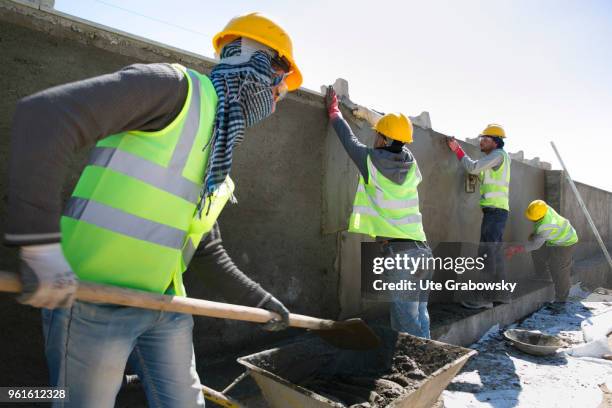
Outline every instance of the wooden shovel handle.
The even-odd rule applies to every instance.
[[[83,281],[79,281],[76,298],[82,301],[97,303],[107,303],[162,311],[183,313],[218,318],[264,323],[273,318],[279,318],[277,314],[264,309],[184,297],[152,293],[143,291],[100,284],[96,284]],[[331,328],[335,322],[331,320],[325,320],[297,314],[290,314],[289,322],[291,327],[320,330]],[[21,282],[16,274],[0,271],[0,292],[21,292]]]

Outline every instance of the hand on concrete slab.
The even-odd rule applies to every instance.
[[[456,152],[461,148],[459,144],[454,137],[447,137],[446,140],[447,144],[451,151]]]
[[[263,329],[269,331],[278,331],[286,329],[289,325],[289,310],[277,299],[274,296],[270,295],[270,298],[261,306],[262,308],[278,314],[281,316],[281,320],[276,318],[271,320],[264,324]]]
[[[447,144],[451,151],[453,151],[456,155],[458,160],[461,160],[465,155],[465,153],[459,144],[454,137],[447,137]]]
[[[59,243],[53,244],[35,245],[22,247],[20,251],[20,272],[22,284],[22,293],[17,300],[21,303],[37,307],[52,309],[69,307],[73,303],[77,287],[77,279],[66,260]]]
[[[521,253],[523,253],[525,250],[524,246],[520,245],[514,245],[507,248],[506,248],[505,252],[505,256],[507,260],[509,260],[515,255]]]
[[[332,86],[328,86],[327,91],[325,97],[325,102],[328,113],[329,120],[342,116],[338,104],[338,99],[335,91]]]

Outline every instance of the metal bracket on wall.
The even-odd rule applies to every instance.
[[[478,175],[466,174],[465,179],[465,189],[466,193],[473,193],[476,191],[476,187],[478,180]]]

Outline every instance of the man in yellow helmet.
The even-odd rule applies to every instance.
[[[503,148],[506,135],[504,129],[499,124],[489,124],[479,135],[480,149],[486,155],[478,160],[471,159],[463,150],[454,138],[449,138],[447,142],[450,149],[455,153],[457,158],[468,173],[479,175],[480,183],[480,203],[483,213],[480,241],[479,256],[486,256],[486,269],[489,274],[489,278],[499,281],[506,278],[501,250],[501,244],[509,210],[509,192],[511,160]],[[489,308],[493,306],[491,300],[509,302],[509,293],[497,293],[493,295],[483,294],[486,299],[462,302],[462,305],[468,308]]]
[[[233,183],[229,177],[233,149],[241,142],[246,129],[273,113],[277,102],[286,92],[299,88],[302,78],[293,58],[291,39],[281,27],[262,15],[255,13],[234,18],[212,41],[220,60],[208,76],[176,64],[134,64],[117,72],[48,89],[21,100],[17,106],[12,129],[7,244],[20,247],[20,272],[23,285],[22,303],[43,308],[43,322],[51,385],[70,388],[70,400],[64,407],[113,407],[127,360],[142,380],[150,405],[169,407],[204,406],[192,345],[192,315],[73,301],[78,279],[184,297],[183,275],[195,253],[206,270],[202,280],[229,302],[265,308],[279,314],[282,319],[272,319],[265,327],[274,331],[288,327],[288,312],[282,303],[237,269],[224,249],[216,220],[228,199],[233,199]],[[63,210],[60,195],[65,174],[77,149],[96,144],[72,196]]]
[[[525,245],[512,245],[506,249],[506,256],[509,260],[516,254],[533,251],[532,257],[536,271],[548,271],[552,278],[555,286],[555,302],[565,302],[567,298],[571,284],[570,276],[571,272],[573,247],[578,241],[577,233],[568,220],[561,216],[543,200],[535,200],[530,203],[525,212],[525,217],[534,223],[534,230]]]
[[[344,148],[359,170],[360,178],[349,223],[349,232],[366,234],[376,239],[386,257],[428,258],[432,256],[423,228],[420,211],[417,187],[421,180],[421,175],[416,160],[406,145],[412,142],[412,125],[409,119],[402,114],[390,113],[377,120],[374,127],[377,133],[377,138],[372,149],[360,142],[353,133],[339,110],[337,97],[332,87],[327,87],[326,102],[329,118]],[[418,288],[401,295],[397,292],[392,292],[390,297],[392,301],[390,310],[391,328],[425,338],[430,338],[429,319],[427,307],[427,291],[418,290]],[[388,273],[393,281],[408,280],[427,280],[431,278],[431,272],[421,269],[409,271],[397,269]]]

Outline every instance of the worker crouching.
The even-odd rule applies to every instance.
[[[552,278],[555,288],[555,302],[566,302],[571,284],[570,278],[573,261],[572,255],[574,246],[578,241],[577,233],[568,220],[561,216],[543,200],[535,200],[530,203],[525,212],[525,217],[534,223],[534,232],[530,234],[528,242],[523,245],[514,245],[506,248],[506,259],[511,259],[514,255],[525,252],[531,252],[536,272],[548,272]]]

